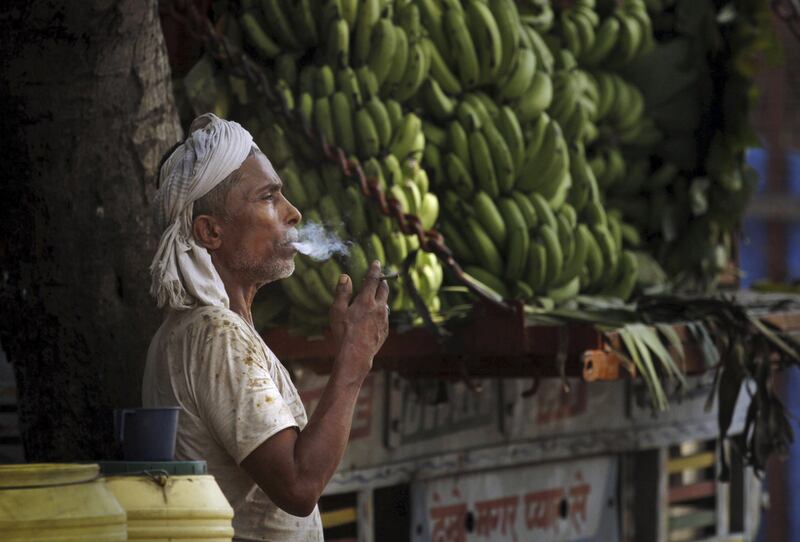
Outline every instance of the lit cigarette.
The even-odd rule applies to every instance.
[[[379,276],[379,280],[395,279],[399,276],[399,272],[390,272],[392,273],[383,274]]]

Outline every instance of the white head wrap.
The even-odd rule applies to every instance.
[[[157,251],[151,265],[151,294],[156,298],[159,308],[168,305],[174,309],[188,309],[198,304],[229,307],[229,300],[224,285],[211,260],[209,251],[195,242],[192,232],[193,203],[217,186],[241,165],[255,145],[251,135],[236,122],[223,120],[209,112],[196,118],[192,123],[189,136],[170,156],[161,168],[159,176],[161,184],[156,196],[155,205],[159,226],[163,231]]]

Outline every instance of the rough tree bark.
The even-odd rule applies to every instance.
[[[27,460],[66,460],[110,457],[112,453],[112,408],[140,404],[140,382],[147,345],[160,319],[149,294],[148,266],[156,244],[149,207],[154,193],[153,177],[162,153],[182,136],[172,96],[169,68],[155,0],[93,0],[80,2],[5,0],[0,8],[0,108],[3,118],[0,212],[0,341],[15,369]]]

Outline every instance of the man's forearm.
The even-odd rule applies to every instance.
[[[319,495],[334,474],[344,454],[349,437],[356,401],[364,379],[366,375],[354,374],[346,368],[352,366],[347,359],[337,359],[334,370],[308,423],[298,437],[295,447],[295,462],[298,479],[307,487]]]

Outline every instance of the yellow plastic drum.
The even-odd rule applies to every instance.
[[[0,539],[6,542],[33,542],[46,541],[67,542],[104,541],[126,541],[126,514],[99,474],[99,466],[92,464],[21,464],[16,465],[0,465]]]
[[[212,475],[180,475],[176,476],[151,474],[147,475],[135,475],[113,476],[107,478],[107,485],[128,514],[128,540],[168,541],[191,540],[201,540],[205,542],[230,542],[234,534],[232,526],[233,511]]]

